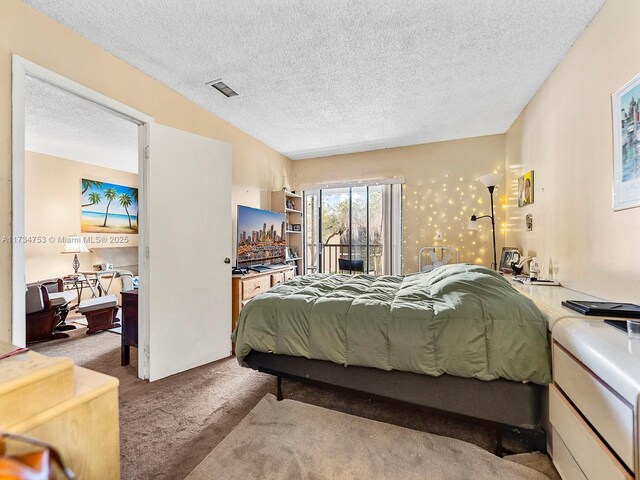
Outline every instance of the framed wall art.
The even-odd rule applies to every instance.
[[[613,131],[614,157],[613,199],[613,210],[620,210],[640,206],[640,75],[638,75],[612,95]]]
[[[532,170],[526,173],[518,179],[518,206],[523,207],[534,203],[534,171]]]
[[[81,196],[81,233],[138,234],[138,188],[131,187],[83,178]]]

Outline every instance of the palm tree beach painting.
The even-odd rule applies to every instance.
[[[81,233],[138,234],[138,192],[137,188],[86,179],[82,179],[81,204]]]

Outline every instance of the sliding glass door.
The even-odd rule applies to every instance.
[[[400,273],[401,267],[400,241],[401,231],[401,184],[375,184],[371,185],[343,186],[305,191],[305,229],[306,273],[322,272],[327,273],[367,273],[376,275]]]

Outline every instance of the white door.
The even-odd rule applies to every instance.
[[[150,148],[146,179],[149,259],[147,279],[141,288],[148,288],[149,331],[140,338],[148,337],[148,379],[152,381],[231,355],[231,265],[226,263],[232,254],[231,217],[231,146],[224,143],[157,124],[150,124]]]

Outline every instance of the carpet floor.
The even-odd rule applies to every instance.
[[[121,478],[126,479],[183,479],[241,422],[266,394],[275,392],[276,383],[273,377],[240,367],[234,358],[228,358],[151,383],[137,379],[136,349],[132,349],[132,365],[124,367],[120,366],[120,336],[110,331],[88,336],[84,327],[69,332],[70,338],[32,345],[31,349],[50,356],[62,356],[70,358],[78,365],[116,377],[120,380]],[[407,405],[370,398],[365,395],[329,387],[284,381],[283,386],[285,398],[377,421],[466,441],[493,453],[496,449],[496,432],[493,427],[433,413]],[[522,461],[514,459],[523,463],[531,460],[525,455]]]
[[[360,479],[437,480],[473,478],[499,480],[549,480],[547,476],[535,470],[498,457],[470,443],[392,425],[286,399],[278,402],[273,394],[267,394],[241,422],[205,459],[187,478],[187,480],[211,480],[213,472],[224,472],[225,480],[247,480],[330,479],[341,480]]]

